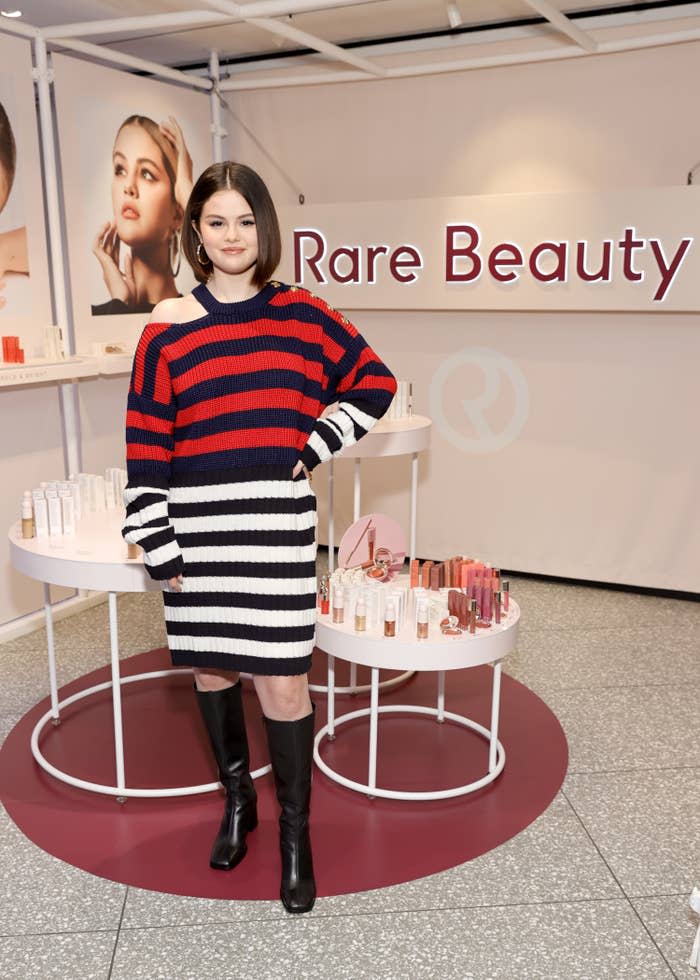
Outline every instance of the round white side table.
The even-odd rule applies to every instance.
[[[471,793],[494,781],[505,766],[505,751],[498,738],[500,699],[501,661],[515,648],[520,616],[519,606],[511,598],[508,614],[503,616],[501,624],[478,630],[474,635],[443,636],[437,626],[431,626],[431,637],[417,641],[410,621],[394,638],[386,638],[377,626],[358,635],[348,623],[334,625],[327,616],[318,619],[317,642],[328,654],[328,722],[315,736],[314,758],[320,769],[332,780],[352,790],[376,797],[403,800],[431,800],[451,798]],[[489,742],[488,770],[483,777],[470,783],[442,790],[420,792],[391,790],[376,786],[379,714],[413,714],[434,718],[438,723],[448,719],[477,733]],[[445,672],[489,664],[493,667],[490,729],[470,719],[445,710]],[[337,728],[354,719],[369,717],[368,780],[362,783],[346,778],[323,760],[320,750],[323,739],[335,740]],[[419,671],[435,671],[438,675],[437,704],[435,708],[409,704],[378,706],[379,687],[378,678],[380,668]],[[371,668],[370,706],[335,717],[335,657]]]
[[[373,429],[359,442],[338,454],[338,458],[355,459],[354,479],[353,521],[357,521],[361,515],[361,459],[390,456],[411,455],[411,479],[409,559],[415,558],[416,542],[418,474],[418,453],[429,448],[432,425],[430,418],[418,414],[395,420],[381,419]],[[328,466],[328,550],[329,572],[334,570],[335,525],[334,520],[334,460],[330,459]],[[350,662],[350,682],[348,686],[336,687],[336,693],[356,695],[370,691],[370,685],[358,685],[356,679],[357,664]],[[394,688],[413,676],[413,671],[406,671],[395,677],[379,682],[379,689],[383,691]],[[310,685],[311,691],[319,693],[329,693],[326,685]]]
[[[143,680],[191,672],[191,668],[175,668],[121,677],[120,672],[116,595],[121,592],[161,591],[161,584],[151,579],[145,569],[142,558],[128,559],[126,543],[121,536],[123,509],[85,515],[77,524],[77,532],[74,536],[22,539],[20,522],[12,526],[8,534],[11,562],[18,571],[43,583],[44,593],[51,708],[37,722],[31,735],[31,751],[38,764],[47,772],[62,782],[95,793],[116,796],[120,803],[131,797],[164,797],[185,796],[219,789],[219,782],[183,787],[155,788],[131,788],[126,785],[124,758],[121,692],[121,686]],[[111,663],[111,680],[85,689],[59,702],[58,697],[52,611],[49,584],[108,592]],[[75,777],[51,764],[41,752],[38,741],[49,719],[55,725],[60,724],[60,709],[111,687],[112,693],[116,775],[116,786],[92,782]],[[266,765],[251,773],[254,779],[269,772],[271,767]]]

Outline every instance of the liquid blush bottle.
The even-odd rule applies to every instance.
[[[394,602],[392,599],[388,599],[386,605],[385,614],[384,633],[385,637],[394,637],[396,634],[396,615]]]

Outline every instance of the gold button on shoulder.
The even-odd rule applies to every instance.
[[[276,288],[279,288],[281,284],[280,283],[280,282],[275,281],[271,281],[271,285]]]

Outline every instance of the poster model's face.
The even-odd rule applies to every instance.
[[[204,248],[215,267],[226,273],[236,275],[247,271],[256,263],[258,255],[258,240],[255,219],[249,204],[241,194],[234,190],[222,190],[215,193],[206,201],[203,207],[199,226],[199,230]]]
[[[174,200],[172,183],[164,162],[162,150],[144,128],[138,125],[127,125],[118,133],[113,152],[112,201],[117,232],[119,239],[136,251],[164,243],[169,239],[174,229],[179,225],[177,207]]]

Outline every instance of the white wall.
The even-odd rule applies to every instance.
[[[696,317],[668,314],[527,314],[357,311],[355,321],[399,376],[415,380],[417,410],[429,413],[429,383],[440,365],[466,348],[487,346],[517,365],[527,382],[530,403],[527,423],[514,443],[490,455],[464,453],[437,430],[430,456],[422,461],[418,553],[435,558],[465,550],[509,568],[654,587],[700,591],[700,528],[693,504],[699,472],[687,448],[695,444],[694,421],[700,412],[696,369],[700,355],[700,331]],[[229,155],[261,170],[279,204],[295,205],[297,185],[310,203],[679,185],[700,155],[700,138],[694,89],[700,44],[692,43],[615,55],[408,79],[229,94],[230,107],[266,150],[264,154],[230,118]],[[365,466],[371,491],[362,510],[405,507],[397,479],[384,463]],[[337,517],[341,531],[352,516],[348,480]],[[283,164],[285,178],[271,161]]]

